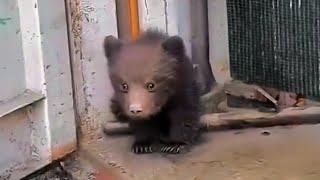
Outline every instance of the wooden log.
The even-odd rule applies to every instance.
[[[320,122],[320,107],[294,107],[285,109],[279,113],[269,113],[261,112],[254,110],[242,110],[225,113],[208,114],[201,117],[200,121],[202,128],[206,130],[225,129],[234,129],[252,127],[263,127],[278,126],[300,124],[314,124]]]
[[[103,127],[103,131],[106,135],[110,135],[127,134],[131,134],[132,132],[128,124],[129,123],[124,123],[116,121],[109,121],[111,122],[107,122]]]
[[[293,108],[288,108],[284,110],[279,113],[268,113],[260,112],[255,110],[247,109],[243,110],[235,109],[231,112],[223,113],[216,113],[208,114],[201,116],[200,120],[201,128],[206,131],[226,129],[234,129],[252,127],[267,127],[281,125],[306,124],[314,124],[320,122],[320,107],[307,107],[303,108],[299,107]],[[132,133],[127,123],[114,122],[108,122],[104,127],[104,132],[108,135],[113,135],[128,134]]]

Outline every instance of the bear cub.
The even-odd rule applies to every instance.
[[[185,51],[185,47],[182,39],[177,36],[169,36],[161,32],[153,30],[148,30],[143,33],[136,40],[128,42],[124,42],[110,35],[105,38],[104,43],[104,47],[105,55],[108,60],[109,76],[114,90],[114,94],[111,100],[111,110],[115,116],[119,121],[126,121],[133,130],[135,139],[131,149],[134,153],[140,154],[158,151],[165,153],[181,153],[193,144],[199,133],[199,95],[193,66]]]

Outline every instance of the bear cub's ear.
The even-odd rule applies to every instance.
[[[174,36],[170,37],[162,43],[162,47],[166,53],[167,52],[170,56],[171,55],[177,58],[183,58],[185,55],[185,48],[183,40],[178,36]]]
[[[105,55],[108,59],[109,58],[119,51],[123,43],[122,42],[122,41],[115,37],[111,35],[107,36],[106,36],[104,40],[104,49]]]

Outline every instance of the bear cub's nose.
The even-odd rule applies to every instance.
[[[132,114],[136,114],[134,115],[141,113],[142,111],[142,106],[139,104],[132,104],[129,106],[129,110]]]

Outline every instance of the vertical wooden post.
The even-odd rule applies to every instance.
[[[139,22],[138,5],[137,0],[128,0],[129,2],[129,16],[130,22],[131,36],[134,40],[135,39],[138,37],[139,33]]]
[[[117,14],[118,34],[119,38],[123,39],[124,40],[131,40],[137,38],[139,34],[140,29],[139,26],[139,16],[138,9],[137,0],[117,0],[116,2]]]

